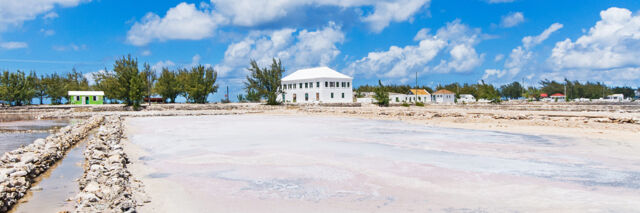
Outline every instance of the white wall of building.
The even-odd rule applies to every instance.
[[[390,103],[404,103],[402,102],[411,103],[419,102],[426,103],[430,103],[431,101],[431,95],[410,95],[404,94],[392,93],[389,95]]]
[[[445,103],[443,104],[455,103],[455,94],[434,94],[434,102],[437,103]]]
[[[287,103],[353,103],[353,87],[351,79],[335,78],[319,78],[317,79],[309,79],[286,81],[282,80],[282,84],[284,93],[284,102]],[[279,101],[282,101],[282,95],[279,96]],[[295,95],[295,101],[293,100]]]

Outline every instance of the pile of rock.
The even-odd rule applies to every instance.
[[[66,153],[72,146],[86,138],[90,131],[100,125],[104,118],[101,116],[95,116],[79,124],[69,126],[62,128],[55,134],[51,135],[44,139],[37,139],[30,145],[5,153],[0,159],[0,212],[6,212],[21,198],[22,198],[38,176],[59,160],[63,158]]]
[[[118,116],[110,116],[105,119],[104,125],[100,127],[99,132],[88,142],[87,147],[84,153],[86,163],[85,171],[82,178],[79,181],[80,192],[76,197],[76,212],[135,212],[137,202],[134,197],[134,193],[142,193],[142,187],[140,182],[134,180],[127,168],[128,159],[120,143],[123,133],[122,119]]]

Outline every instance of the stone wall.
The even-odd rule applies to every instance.
[[[141,197],[133,194],[143,194],[142,189],[142,183],[134,179],[128,170],[126,165],[129,161],[120,143],[123,133],[122,119],[118,116],[110,116],[105,119],[104,125],[100,127],[99,132],[88,142],[87,147],[84,153],[86,163],[85,168],[85,172],[79,182],[80,193],[76,197],[76,212],[134,212],[138,203],[141,204],[149,200],[136,201],[135,197]]]
[[[77,143],[85,139],[91,130],[98,127],[105,117],[99,116],[95,116],[81,123],[61,128],[58,132],[43,139],[37,139],[31,144],[6,153],[0,159],[0,212],[7,212],[18,200],[24,196],[37,177],[48,169],[55,163],[63,158],[68,150]]]

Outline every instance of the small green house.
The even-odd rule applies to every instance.
[[[69,90],[68,95],[70,99],[69,103],[73,105],[99,105],[103,104],[104,91],[70,91]]]

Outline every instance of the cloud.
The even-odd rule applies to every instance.
[[[151,42],[182,39],[187,40],[198,40],[211,37],[219,27],[229,25],[247,27],[257,27],[269,24],[287,18],[295,18],[290,16],[309,7],[311,12],[318,7],[338,7],[338,9],[352,9],[360,14],[360,21],[366,23],[372,32],[380,32],[393,22],[411,21],[413,16],[423,8],[427,7],[431,0],[382,0],[376,1],[354,0],[288,0],[266,1],[244,0],[211,0],[211,5],[201,1],[197,9],[195,4],[181,3],[167,11],[166,17],[161,17],[154,13],[147,13],[140,21],[136,22],[127,33],[127,42],[137,46],[143,46]],[[373,8],[365,14],[361,12],[369,8]]]
[[[87,48],[87,46],[85,44],[77,45],[73,43],[72,43],[68,45],[56,45],[52,46],[52,49],[58,51],[77,51],[86,50]]]
[[[495,62],[502,61],[500,60],[504,59],[504,54],[497,54],[494,59]]]
[[[59,17],[59,15],[55,12],[50,12],[46,14],[43,17],[43,19],[48,20],[54,19]]]
[[[513,49],[506,60],[502,70],[490,69],[485,70],[485,72],[482,78],[484,80],[491,78],[499,78],[508,77],[512,78],[528,67],[530,67],[534,54],[535,53],[530,49],[540,44],[544,41],[549,38],[550,35],[563,27],[563,25],[558,23],[554,23],[551,25],[540,34],[536,36],[527,36],[522,39],[522,45],[519,46]],[[497,56],[496,59],[497,62]]]
[[[290,14],[295,10],[299,10],[303,7],[333,6],[342,8],[365,7],[373,7],[373,13],[363,15],[361,19],[368,24],[374,32],[379,32],[392,22],[399,22],[408,20],[416,13],[430,2],[430,0],[381,0],[375,1],[353,0],[289,0],[267,1],[241,0],[210,0],[214,4],[218,11],[230,19],[234,25],[251,27],[277,20],[285,17]],[[257,11],[253,8],[261,8]]]
[[[55,0],[37,1],[33,0],[17,1],[10,1],[3,1],[0,4],[0,32],[6,31],[8,28],[20,26],[26,21],[35,19],[38,15],[49,12],[57,6],[60,7],[72,7],[76,6],[82,2],[86,2],[89,0]],[[54,16],[53,13],[49,13],[49,17]]]
[[[640,52],[637,51],[640,47],[640,16],[632,16],[632,12],[627,9],[612,7],[600,13],[601,20],[597,22],[595,26],[591,28],[587,34],[580,37],[574,42],[570,39],[558,42],[552,50],[552,54],[550,58],[553,64],[561,68],[596,69],[613,69],[627,67],[635,67],[640,66]]]
[[[541,43],[547,39],[553,33],[562,28],[563,28],[563,25],[559,23],[554,23],[548,28],[539,35],[537,36],[527,36],[522,39],[523,46],[527,49],[528,49]]]
[[[454,20],[438,30],[435,35],[428,35],[426,30],[420,30],[415,37],[415,39],[421,39],[417,45],[408,45],[404,47],[392,46],[386,51],[370,52],[367,56],[352,63],[346,68],[347,72],[353,74],[361,74],[367,76],[371,76],[402,79],[407,77],[410,73],[417,72],[435,72],[439,73],[458,72],[468,72],[482,63],[483,55],[476,53],[474,46],[481,41],[479,29],[472,29],[458,20]],[[430,66],[430,62],[439,56],[443,58],[437,66]]]
[[[24,42],[16,42],[12,41],[10,42],[4,42],[0,43],[0,48],[7,49],[16,49],[27,48],[28,46],[28,44]]]
[[[583,35],[574,41],[568,38],[555,44],[548,61],[553,69],[552,73],[545,74],[548,75],[572,77],[579,79],[595,80],[617,82],[627,82],[640,79],[640,52],[637,51],[640,49],[640,15],[634,15],[629,9],[612,7],[600,12],[601,19]]]
[[[164,61],[160,61],[153,65],[151,67],[152,70],[160,71],[163,68],[171,68],[177,65],[173,62],[174,61],[168,60]]]
[[[273,58],[281,59],[288,71],[311,66],[328,66],[340,53],[336,45],[344,42],[345,37],[339,26],[332,22],[320,29],[314,31],[306,30],[299,30],[288,28],[272,31],[252,31],[241,41],[230,44],[225,52],[223,62],[215,66],[216,70],[223,76],[231,73],[231,71],[240,71],[234,74],[244,76],[246,67],[248,66],[249,60],[254,59],[261,65],[268,66]]]
[[[374,12],[371,14],[363,18],[363,21],[369,23],[371,29],[375,32],[381,32],[385,28],[392,22],[400,22],[405,21],[409,19],[425,5],[430,2],[427,0],[399,0],[397,1],[377,1],[374,6]]]
[[[50,29],[46,30],[44,29],[40,29],[40,32],[44,34],[46,36],[50,36],[55,35],[55,31]]]
[[[502,16],[500,26],[506,28],[514,27],[518,25],[523,22],[524,22],[525,19],[523,13],[521,12],[513,12],[511,13],[507,14],[509,15]]]
[[[147,13],[140,22],[136,22],[127,33],[127,41],[132,44],[138,46],[143,46],[154,41],[162,41],[179,39],[184,40],[198,40],[212,36],[219,25],[225,23],[226,19],[212,11],[207,10],[203,10],[196,8],[195,4],[189,4],[182,2],[175,7],[168,10],[164,18],[152,13]]]
[[[153,53],[149,50],[145,50],[141,52],[141,56],[148,56],[152,54]]]

